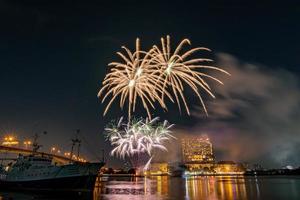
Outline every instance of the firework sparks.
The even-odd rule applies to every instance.
[[[130,120],[131,116],[135,109],[138,99],[140,99],[144,108],[147,112],[148,118],[151,119],[150,108],[154,109],[154,103],[158,102],[161,107],[166,110],[165,97],[166,95],[172,102],[176,102],[180,111],[183,102],[186,112],[190,115],[189,107],[184,94],[184,86],[189,86],[199,99],[207,115],[207,110],[199,90],[201,88],[208,93],[211,97],[215,98],[211,88],[205,79],[210,79],[219,83],[224,84],[218,79],[202,70],[214,70],[230,75],[223,69],[207,64],[213,60],[205,58],[191,58],[191,55],[199,51],[210,51],[208,48],[202,47],[193,48],[183,53],[180,53],[185,45],[192,45],[188,38],[181,41],[174,51],[172,52],[169,35],[165,39],[161,37],[161,48],[155,45],[149,52],[141,51],[139,39],[136,39],[136,48],[134,52],[123,46],[126,53],[116,52],[124,62],[113,62],[109,64],[111,70],[106,76],[103,82],[103,86],[99,92],[97,97],[102,97],[102,104],[107,98],[111,97],[104,111],[104,116],[118,96],[120,99],[120,106],[122,110],[126,102],[128,102],[128,120]]]
[[[168,35],[166,39],[161,38],[161,50],[158,46],[154,45],[151,53],[151,57],[152,57],[148,63],[150,65],[154,65],[160,72],[159,76],[163,83],[162,88],[163,88],[162,95],[163,101],[166,93],[169,98],[173,103],[173,99],[166,90],[170,90],[174,95],[180,111],[181,109],[180,98],[183,103],[185,107],[187,113],[190,115],[189,107],[183,92],[184,90],[184,85],[188,85],[198,97],[203,107],[206,114],[207,114],[207,110],[204,103],[199,91],[199,87],[205,90],[211,97],[215,98],[214,94],[213,94],[209,85],[205,80],[205,78],[211,79],[221,84],[223,84],[220,80],[202,71],[198,71],[198,69],[210,69],[219,71],[229,75],[229,73],[222,69],[217,67],[205,64],[212,61],[211,59],[203,58],[197,58],[189,59],[192,54],[199,51],[211,51],[207,48],[203,47],[192,48],[184,53],[180,54],[181,50],[185,44],[191,45],[191,42],[187,39],[182,40],[176,48],[174,52],[172,53],[170,41],[170,37]]]
[[[169,124],[166,120],[162,123],[159,123],[159,118],[157,117],[151,120],[133,120],[129,123],[123,123],[123,119],[121,118],[118,123],[107,127],[105,130],[108,139],[115,148],[111,151],[111,155],[115,155],[121,158],[130,157],[134,156],[136,154],[140,154],[145,153],[152,157],[153,150],[156,149],[167,151],[166,147],[164,146],[164,142],[176,137],[171,135],[171,129],[174,124]]]
[[[117,62],[113,62],[108,65],[112,67],[110,72],[106,76],[103,82],[103,88],[99,91],[98,96],[99,98],[103,94],[102,103],[110,96],[112,96],[110,100],[105,109],[104,114],[105,115],[116,97],[120,96],[120,107],[123,108],[127,99],[128,102],[128,118],[130,121],[131,113],[135,111],[136,102],[138,98],[142,101],[143,106],[146,110],[149,118],[151,118],[149,107],[155,108],[153,104],[156,100],[164,108],[166,107],[164,103],[161,98],[159,91],[162,91],[161,84],[157,84],[159,79],[159,78],[155,72],[154,68],[149,67],[147,62],[149,54],[140,50],[140,42],[138,38],[136,40],[136,47],[135,52],[131,52],[129,49],[124,46],[122,47],[126,52],[125,56],[122,52],[116,52],[122,59],[124,63]],[[104,91],[107,92],[103,95]]]

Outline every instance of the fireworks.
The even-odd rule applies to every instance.
[[[164,146],[164,142],[170,140],[168,139],[175,138],[171,134],[170,128],[174,125],[168,123],[166,120],[162,123],[159,123],[159,118],[157,117],[151,120],[133,120],[128,123],[123,123],[122,117],[117,124],[113,124],[105,129],[108,139],[114,147],[112,151],[111,150],[111,155],[115,155],[121,158],[130,157],[134,156],[136,154],[141,154],[146,153],[151,157],[154,149],[158,149],[160,150],[167,151],[166,147]]]
[[[136,48],[133,53],[127,47],[122,47],[126,52],[127,56],[120,52],[116,53],[121,57],[124,62],[113,62],[108,65],[112,68],[104,79],[102,89],[98,92],[98,97],[102,96],[102,103],[110,96],[112,96],[106,107],[103,115],[105,115],[116,98],[120,96],[120,106],[122,109],[128,100],[128,121],[136,108],[137,99],[140,99],[144,108],[147,112],[148,118],[151,119],[150,108],[154,109],[154,103],[158,102],[163,109],[167,109],[165,99],[166,95],[173,103],[175,99],[180,111],[182,101],[186,111],[189,115],[190,112],[187,101],[184,95],[184,86],[189,86],[198,97],[207,115],[206,108],[199,90],[201,88],[214,98],[211,88],[205,79],[210,79],[219,83],[223,84],[220,80],[206,73],[202,70],[215,70],[223,73],[230,74],[220,68],[207,64],[213,60],[205,58],[190,58],[195,52],[202,51],[211,51],[203,47],[192,48],[184,53],[180,54],[184,45],[192,43],[187,39],[182,40],[173,52],[172,52],[169,35],[166,39],[161,38],[161,48],[155,45],[147,52],[140,50],[140,43],[138,38],[136,41]]]
[[[122,48],[126,51],[127,55],[126,56],[120,52],[116,53],[123,59],[124,63],[114,62],[110,63],[109,66],[112,67],[110,73],[107,74],[103,82],[103,88],[99,91],[98,96],[99,97],[105,92],[106,92],[102,99],[102,103],[111,95],[112,97],[105,109],[104,114],[105,115],[116,97],[120,96],[120,107],[123,108],[126,100],[128,101],[128,120],[131,116],[131,113],[135,111],[135,107],[137,98],[141,99],[143,106],[146,110],[149,118],[152,118],[149,110],[149,106],[154,108],[153,102],[158,101],[163,108],[165,108],[165,105],[160,96],[159,93],[162,89],[160,86],[162,84],[157,84],[157,80],[160,79],[152,68],[148,66],[147,58],[150,54],[140,51],[140,43],[139,39],[136,39],[136,48],[135,52],[131,52],[129,49],[123,46]],[[140,58],[143,54],[143,59]]]
[[[138,168],[141,164],[143,166],[143,170],[147,170],[150,164],[153,157],[153,152],[155,149],[165,151],[168,149],[164,146],[164,142],[176,137],[171,135],[171,129],[173,125],[168,123],[166,120],[162,123],[159,122],[159,118],[157,117],[151,120],[144,120],[142,119],[138,120],[134,119],[127,123],[123,123],[123,118],[121,118],[117,124],[112,124],[105,129],[106,134],[108,139],[113,147],[113,151],[112,149],[111,154],[113,157],[114,155],[123,159],[126,157],[130,159],[134,168]],[[146,155],[150,159],[145,163],[141,163],[140,161],[145,159]]]
[[[148,65],[154,65],[160,72],[160,77],[163,81],[162,99],[163,99],[168,88],[174,95],[180,111],[181,109],[180,98],[184,104],[187,113],[190,115],[189,108],[185,97],[183,93],[184,89],[184,85],[189,86],[198,97],[207,115],[207,111],[205,105],[199,91],[199,87],[205,90],[211,97],[215,98],[208,83],[206,82],[204,78],[208,78],[213,80],[221,84],[223,84],[220,80],[206,73],[201,71],[197,71],[197,69],[211,69],[219,71],[228,74],[225,70],[210,65],[206,65],[207,62],[212,62],[212,59],[202,58],[188,59],[192,54],[198,51],[210,51],[208,48],[202,47],[193,48],[189,50],[182,54],[180,54],[182,47],[186,44],[191,45],[191,42],[187,39],[182,40],[173,53],[172,53],[171,49],[170,38],[168,35],[166,39],[161,38],[161,49],[154,44],[153,49],[151,52],[151,60]],[[169,94],[167,96],[173,101]]]

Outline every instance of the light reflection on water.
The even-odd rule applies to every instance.
[[[190,178],[186,178],[185,183],[186,181],[186,199],[247,199],[246,192],[245,181],[243,177],[234,177],[236,178],[228,177],[194,177]]]
[[[196,199],[219,200],[240,200],[275,199],[300,199],[300,177],[250,177],[236,176],[238,177],[226,176],[209,176],[205,177],[201,176],[188,177],[184,178],[175,178],[164,176],[156,176],[158,177],[144,178],[133,178],[129,179],[123,178],[112,178],[106,182],[102,182],[102,191],[97,194],[94,199],[110,199],[114,200],[133,199],[181,199],[192,200]]]
[[[158,177],[146,178],[140,178],[136,177],[128,178],[119,178],[110,180],[102,185],[100,191],[95,188],[96,194],[94,195],[95,199],[110,199],[114,200],[115,199],[119,200],[128,199],[164,199],[168,194],[168,189],[169,187],[168,182],[169,178],[165,176],[156,176]]]
[[[101,178],[97,181],[93,195],[87,198],[68,198],[60,196],[53,197],[43,196],[42,198],[38,197],[34,194],[21,194],[0,192],[0,198],[9,199],[6,197],[11,197],[16,200],[21,199],[75,199],[110,200],[144,199],[149,200],[159,199],[164,200],[179,199],[192,200],[196,199],[217,200],[248,200],[271,199],[287,199],[292,200],[300,199],[300,177],[294,176],[286,176],[252,177],[212,176],[199,176],[183,178],[179,177],[157,176],[155,177],[144,178],[132,177],[110,177],[106,179]]]

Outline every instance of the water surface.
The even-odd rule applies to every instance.
[[[208,177],[198,176],[181,178],[179,177],[157,176],[156,177],[146,178],[120,177],[100,178],[100,181],[96,185],[95,189],[92,195],[88,197],[78,197],[77,199],[109,200],[146,199],[152,200],[153,199],[169,200],[176,199],[194,200],[199,199],[208,200],[255,200],[266,199],[279,200],[284,199],[293,200],[300,199],[300,177],[294,176],[276,176],[254,177],[245,177],[241,176],[237,177],[227,176],[206,176]],[[43,196],[35,194],[10,193],[5,191],[0,193],[0,198],[9,199],[69,199],[76,199],[72,196]]]

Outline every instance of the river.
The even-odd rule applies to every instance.
[[[94,193],[91,197],[78,197],[77,199],[110,200],[126,200],[130,199],[137,200],[152,200],[156,199],[167,200],[179,199],[192,200],[196,200],[200,199],[207,200],[270,200],[300,200],[300,176],[274,176],[246,177],[240,176],[236,177],[230,176],[200,176],[180,178],[181,177],[155,176],[157,177],[145,178],[121,177],[110,177],[106,179],[101,178],[101,180],[96,185]],[[0,194],[0,200],[5,199],[25,199],[68,199],[68,196],[63,196],[52,194],[52,196],[39,195],[31,193],[29,194],[2,192]],[[69,199],[76,199],[73,197],[69,196]]]

